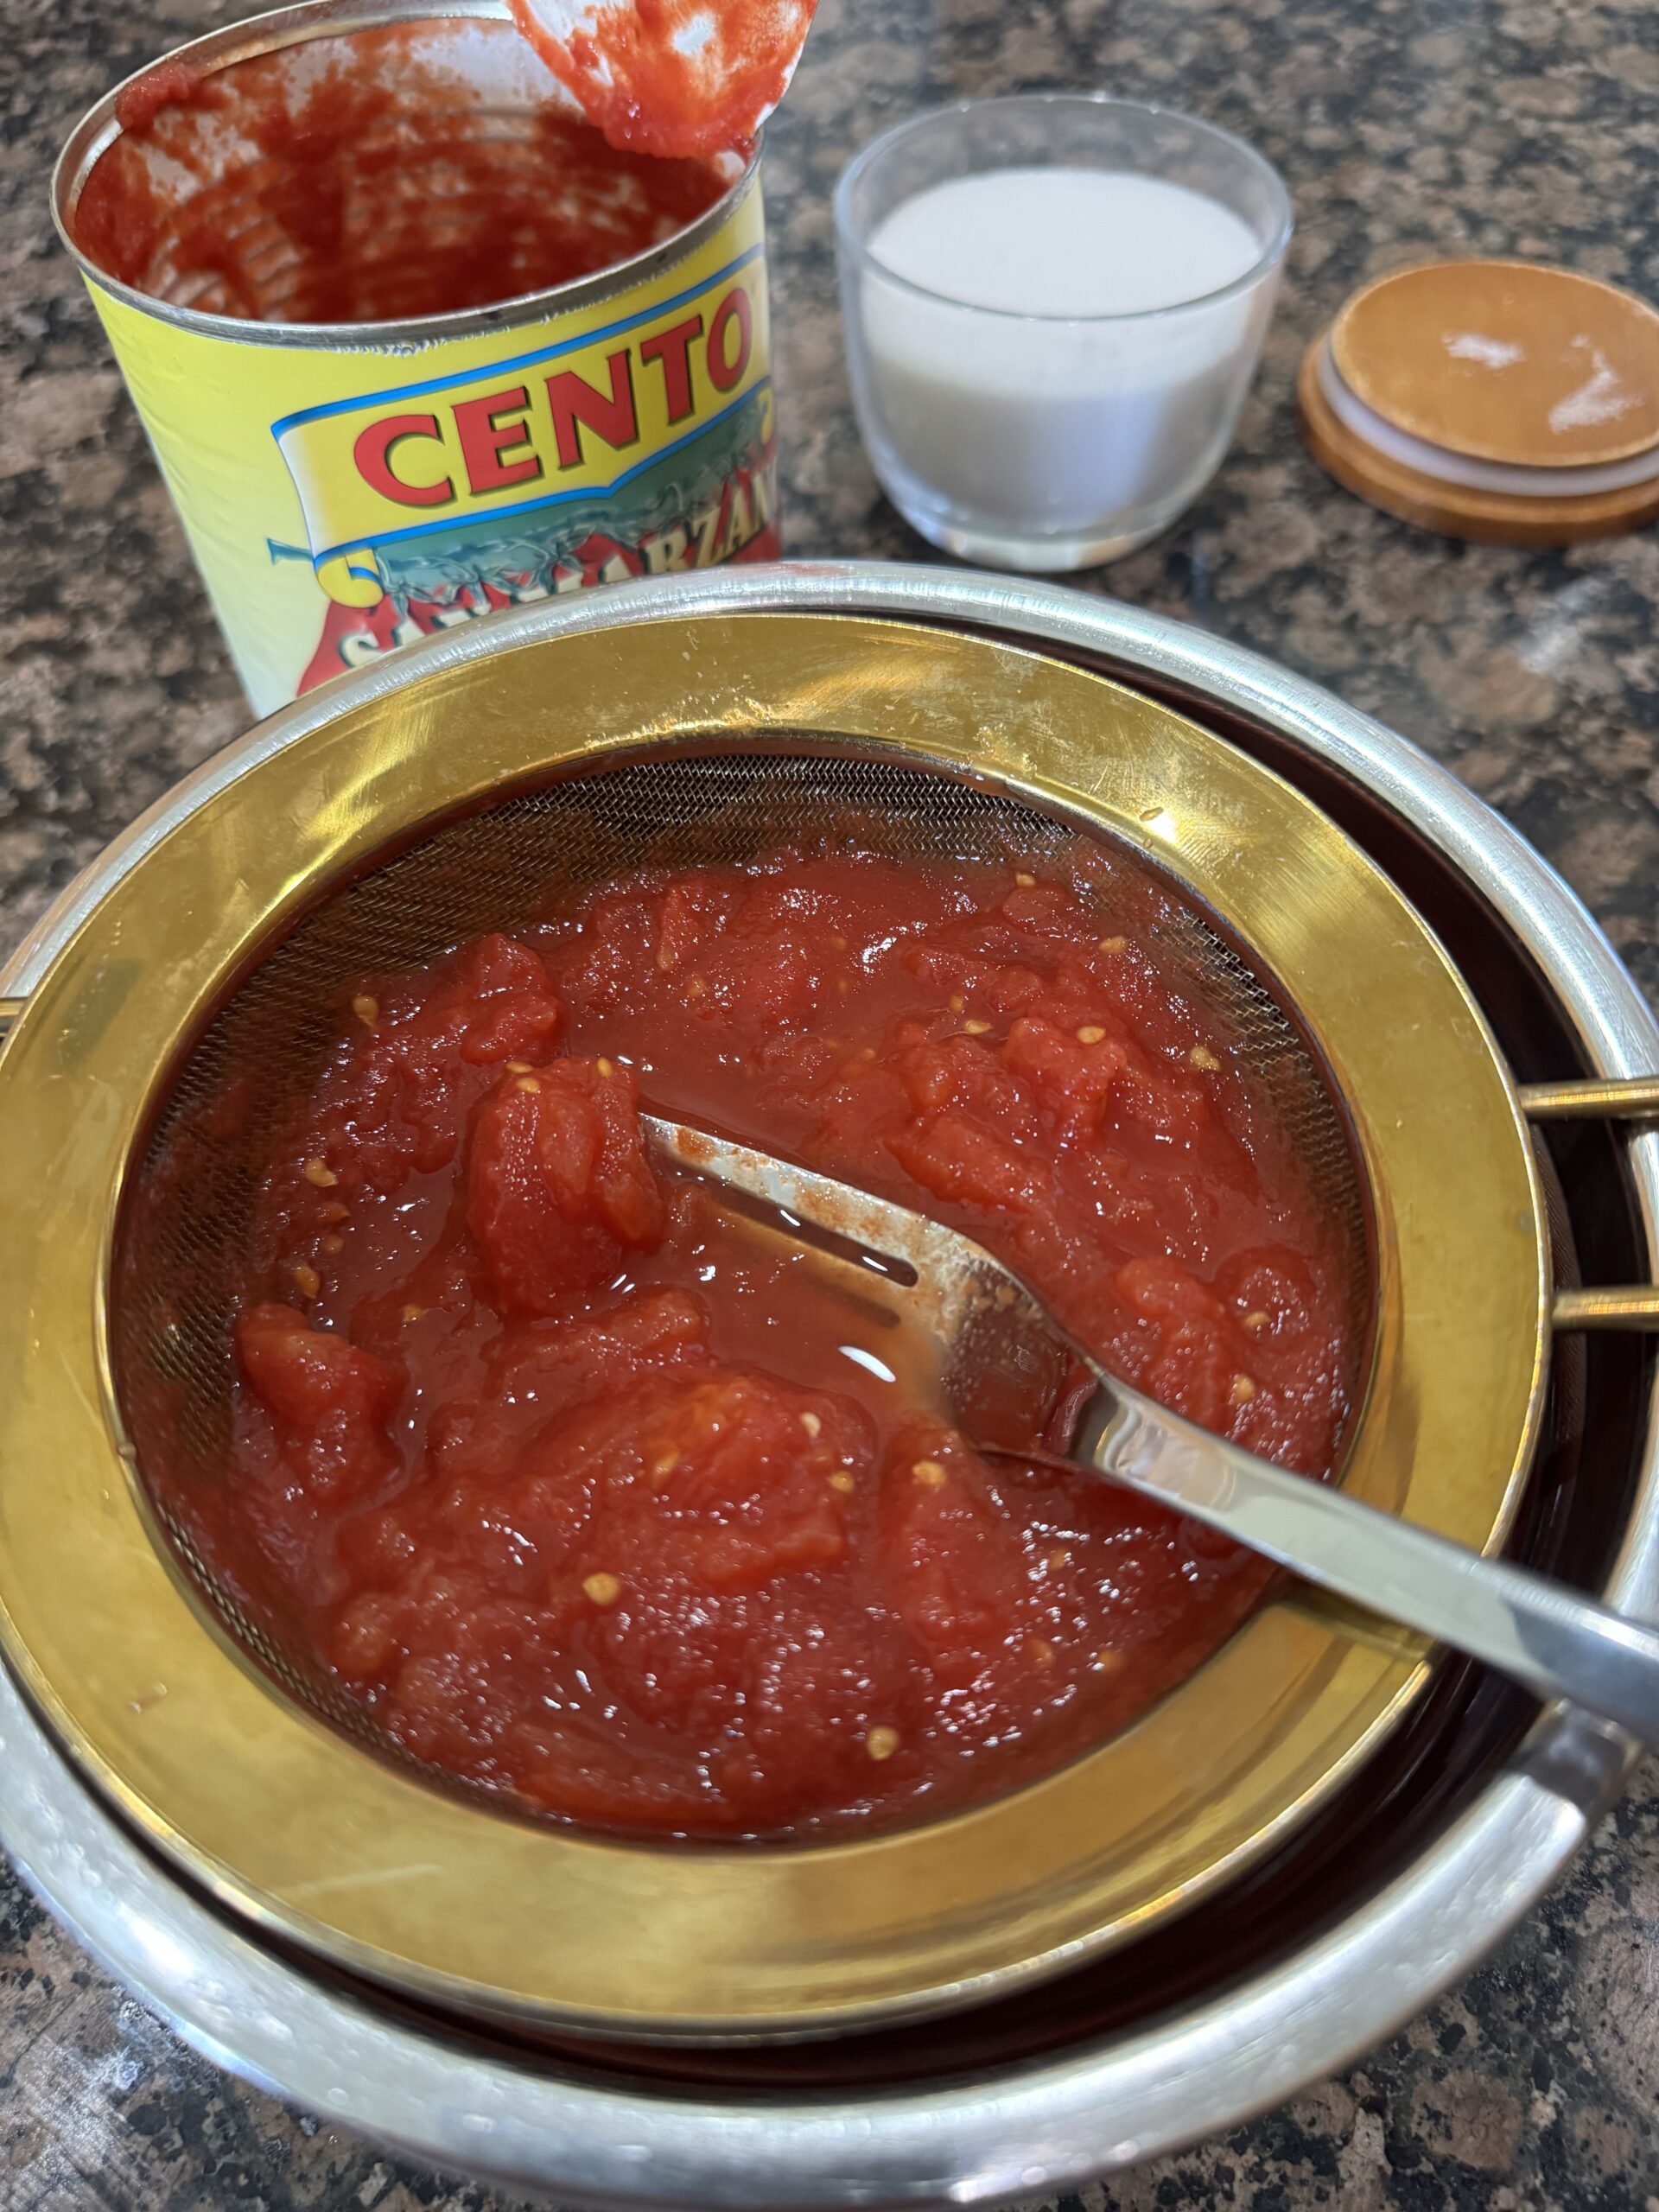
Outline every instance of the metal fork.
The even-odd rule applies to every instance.
[[[1346,1496],[1338,1487],[1284,1471],[1173,1414],[1109,1374],[1064,1331],[1018,1275],[974,1241],[902,1205],[687,1124],[642,1115],[646,1136],[665,1156],[791,1237],[815,1244],[871,1298],[931,1344],[942,1395],[954,1425],[982,1452],[1036,1467],[1095,1471],[1203,1522],[1370,1613],[1423,1633],[1488,1664],[1545,1698],[1567,1698],[1659,1749],[1659,1635],[1534,1573],[1493,1560]],[[1029,1449],[1030,1409],[1058,1395],[1080,1363],[1095,1385],[1078,1409],[1065,1455]]]

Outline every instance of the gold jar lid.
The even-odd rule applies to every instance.
[[[1389,511],[1450,534],[1522,543],[1562,543],[1633,529],[1659,515],[1659,314],[1635,296],[1567,270],[1509,261],[1452,261],[1407,270],[1376,281],[1352,297],[1305,355],[1297,390],[1304,432],[1314,454],[1346,487]]]

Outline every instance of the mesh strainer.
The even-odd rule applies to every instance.
[[[332,1677],[295,1653],[283,1632],[280,1600],[231,1590],[200,1552],[194,1511],[221,1488],[231,1440],[232,1321],[245,1292],[257,1193],[285,1111],[320,1078],[338,1034],[338,1009],[354,979],[417,966],[486,930],[524,931],[593,891],[649,868],[740,868],[788,847],[812,850],[828,838],[894,861],[1030,861],[1061,874],[1070,864],[1095,877],[1115,927],[1135,906],[1147,915],[1136,940],[1154,951],[1167,983],[1215,1020],[1300,1161],[1313,1202],[1336,1227],[1352,1397],[1370,1347],[1371,1300],[1369,1213],[1351,1131],[1328,1077],[1283,1002],[1220,931],[1118,840],[1094,840],[1030,805],[897,760],[823,756],[821,740],[801,739],[806,751],[697,752],[591,771],[512,798],[436,831],[332,896],[253,969],[188,1054],[171,1084],[122,1223],[111,1319],[116,1383],[141,1473],[173,1545],[240,1641],[289,1690],[384,1753],[406,1757]],[[223,1101],[247,1099],[227,1129]]]
[[[1366,857],[1293,790],[1205,732],[1094,677],[980,640],[839,618],[735,617],[564,637],[425,671],[418,660],[270,728],[247,773],[190,810],[109,892],[23,1014],[5,1050],[0,1192],[26,1263],[0,1292],[6,1342],[41,1346],[0,1419],[0,1595],[8,1651],[76,1752],[164,1845],[238,1904],[347,1964],[459,2005],[646,2035],[798,2032],[958,2001],[1103,1946],[1223,1875],[1335,1786],[1422,1682],[1422,1649],[1354,1636],[1332,1611],[1281,1596],[1135,1726],[1047,1779],[948,1821],[867,1840],[796,1849],[643,1847],[535,1827],[388,1756],[364,1712],[288,1650],[276,1608],[219,1586],[188,1539],[189,1486],[213,1481],[226,1431],[231,1269],[270,1121],[321,1064],[341,983],[416,962],[650,861],[732,861],[849,823],[888,854],[1042,857],[1083,839],[1123,895],[1147,901],[1166,974],[1223,1017],[1341,1232],[1363,1396],[1341,1474],[1356,1493],[1479,1547],[1500,1540],[1532,1446],[1548,1346],[1548,1251],[1532,1157],[1514,1091],[1471,998],[1437,944]],[[209,1130],[185,1176],[145,1180],[150,1148],[190,1132],[232,1073],[251,1073],[257,1107],[235,1140]]]

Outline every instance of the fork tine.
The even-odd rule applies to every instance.
[[[979,1262],[994,1267],[996,1263],[969,1240],[900,1205],[881,1199],[840,1180],[688,1125],[650,1114],[640,1114],[640,1123],[649,1140],[679,1165],[696,1174],[733,1187],[858,1249],[906,1288],[918,1287],[931,1269]]]
[[[691,1173],[756,1199],[790,1223],[805,1224],[855,1251],[882,1281],[909,1325],[929,1334],[943,1356],[941,1378],[957,1423],[972,1438],[990,1442],[1028,1440],[1030,1410],[1059,1389],[1077,1351],[1021,1280],[976,1241],[909,1208],[775,1156],[663,1117],[642,1113],[639,1120],[649,1141]]]

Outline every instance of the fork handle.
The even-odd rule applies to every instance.
[[[1084,1414],[1073,1454],[1107,1476],[1211,1526],[1339,1596],[1478,1658],[1547,1699],[1563,1697],[1629,1730],[1649,1749],[1659,1749],[1659,1635],[1534,1573],[1497,1561],[1348,1497],[1339,1489],[1268,1464],[1105,1378]]]

